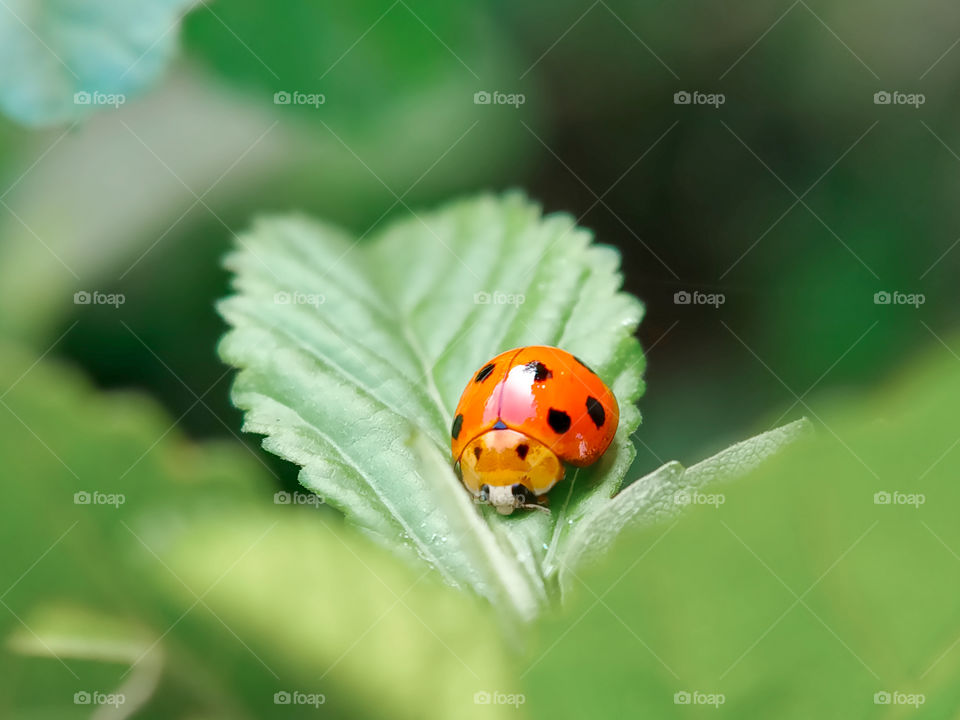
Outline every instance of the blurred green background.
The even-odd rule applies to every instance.
[[[0,8],[0,266],[0,332],[3,344],[6,503],[3,542],[22,548],[3,570],[6,588],[66,529],[72,502],[59,509],[30,493],[82,456],[95,475],[147,456],[131,476],[158,490],[158,505],[180,524],[172,540],[159,517],[152,521],[164,561],[202,588],[214,581],[185,561],[191,542],[204,547],[211,565],[233,531],[243,547],[247,529],[193,530],[183,500],[160,479],[169,472],[204,488],[210,504],[227,494],[240,519],[249,511],[242,496],[296,488],[296,469],[258,450],[258,438],[239,438],[241,415],[228,404],[229,375],[214,353],[223,326],[212,306],[228,289],[220,258],[255,215],[300,210],[366,235],[405,213],[475,191],[521,188],[551,211],[567,211],[623,255],[624,286],[647,304],[640,336],[649,358],[634,477],[673,459],[691,461],[774,424],[806,415],[832,428],[840,416],[873,447],[899,442],[917,464],[908,483],[956,482],[957,396],[960,251],[959,7],[936,3],[628,3],[611,0],[541,3],[350,2],[131,3],[131,9],[7,0]],[[174,658],[210,644],[215,671],[181,667],[158,682],[180,701],[152,706],[153,717],[262,716],[277,709],[253,688],[281,673],[317,678],[310,660],[278,650],[285,635],[260,627],[249,655],[221,624],[189,617],[172,637]],[[154,580],[137,579],[148,558],[127,559],[122,579],[94,569],[70,583],[68,569],[30,577],[2,598],[13,616],[41,611],[37,600],[89,602],[104,613],[163,628],[182,613],[178,586],[154,604]],[[843,500],[828,497],[849,476],[819,456],[808,464],[827,499],[807,510],[760,501],[742,522],[783,523],[793,542],[840,512]],[[85,708],[35,700],[44,684],[65,670],[49,659],[18,662],[19,689],[5,686],[0,708],[12,717],[83,717]],[[472,626],[487,610],[437,590],[444,623],[476,664],[497,664],[498,643]],[[102,91],[126,93],[122,106],[40,105],[34,95],[69,98],[96,68],[98,52],[138,71]],[[911,434],[892,430],[904,378],[921,372],[931,404],[942,386],[944,408],[915,419]],[[332,716],[380,717],[388,711],[366,696],[359,666],[328,694]],[[565,717],[579,702],[537,704],[533,696],[578,682],[559,665],[536,672],[524,713]],[[411,651],[432,685],[482,688],[449,667],[442,647]],[[729,591],[759,584],[746,570],[700,589],[676,586],[672,598],[701,593],[764,607],[764,599]],[[611,703],[600,715],[644,707],[660,716],[687,711],[666,697],[659,710],[630,697],[632,683],[606,675]],[[91,532],[73,563],[137,544],[132,529]],[[960,618],[927,610],[939,622],[917,629],[921,646],[947,651]],[[383,680],[395,715],[417,717],[409,677]],[[800,695],[803,683],[785,670],[776,682],[752,691],[751,702]],[[268,597],[235,606],[221,598],[229,622],[258,628]],[[917,582],[936,595],[959,570],[950,556]],[[804,590],[858,535],[840,537],[795,587]],[[852,579],[837,592],[856,614],[876,591]],[[122,306],[75,304],[77,291],[123,294]],[[946,504],[941,525],[925,520],[946,547],[960,548]],[[686,657],[699,668],[710,667],[709,641],[688,641]],[[875,303],[877,292],[923,294],[922,306]],[[868,632],[854,654],[903,650]],[[911,523],[902,547],[929,551],[930,534]],[[323,94],[323,104],[276,104],[276,93]],[[720,306],[677,303],[683,291],[723,295]],[[523,104],[476,104],[481,92],[523,95]],[[619,656],[595,652],[623,669],[644,651],[634,643]],[[945,691],[935,717],[958,717],[956,691]],[[722,94],[722,104],[677,103],[682,93]],[[424,629],[415,621],[390,627],[395,637],[417,637]],[[781,655],[800,665],[822,660],[813,649]],[[864,717],[879,707],[868,700],[835,716]],[[611,632],[587,619],[579,626],[587,641]],[[930,438],[934,427],[946,430],[923,456],[912,438]],[[283,523],[292,543],[321,532]],[[673,612],[655,599],[634,603],[646,613]],[[362,630],[383,610],[374,599],[368,618],[345,623]],[[161,453],[149,449],[154,437],[175,424]],[[110,688],[116,678],[109,674],[75,686]],[[291,600],[284,617],[318,616]],[[866,500],[848,507],[850,518],[876,511]],[[102,572],[86,598],[70,592]],[[686,548],[712,542],[693,527]],[[273,507],[251,525],[286,517]],[[330,562],[352,565],[335,544]],[[8,616],[4,630],[34,627]],[[101,487],[123,487],[114,471]],[[467,619],[446,616],[460,602]],[[101,390],[123,390],[121,398],[104,399]],[[777,544],[760,533],[747,544]],[[251,569],[254,585],[273,581]],[[810,478],[782,478],[793,489]],[[406,663],[397,655],[380,674]],[[883,490],[875,476],[863,493]],[[500,688],[524,685],[508,675]],[[912,614],[924,606],[903,597]],[[895,99],[920,94],[913,106]]]

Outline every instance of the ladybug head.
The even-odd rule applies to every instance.
[[[517,507],[546,509],[537,505],[537,496],[546,493],[564,474],[563,464],[548,447],[522,433],[507,428],[491,430],[480,435],[467,444],[460,458],[459,466],[463,482],[479,501],[493,505],[502,514],[511,514]]]
[[[487,484],[481,486],[478,498],[481,502],[492,504],[500,514],[509,515],[517,508],[523,508],[536,509],[548,512],[547,508],[537,505],[531,491],[519,482],[509,486],[491,486]]]

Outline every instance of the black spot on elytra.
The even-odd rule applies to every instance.
[[[479,459],[480,456],[482,451],[480,446],[475,446],[474,449],[474,454],[476,459]]]
[[[526,369],[534,373],[534,380],[537,382],[542,382],[552,377],[552,372],[541,362],[537,361],[533,361],[526,364]]]
[[[598,400],[591,396],[586,399],[586,407],[588,414],[598,429],[603,426],[605,419],[605,412],[603,406]]]
[[[550,427],[559,434],[566,432],[571,427],[571,420],[569,415],[563,411],[551,408],[548,412],[547,420]]]
[[[458,414],[454,419],[452,424],[451,433],[453,439],[457,439],[460,433],[462,427],[463,421],[463,414]]]
[[[475,377],[474,382],[477,383],[482,383],[493,371],[495,367],[494,363],[490,363],[485,366],[479,371]]]
[[[573,356],[576,361],[577,362],[586,369],[593,374],[596,375],[596,372],[589,366],[583,361],[579,358],[575,356]]]
[[[503,421],[499,419],[493,427],[493,429],[507,429],[507,427]]]
[[[527,455],[529,450],[529,446],[525,443],[521,443],[516,448],[516,453],[522,461]]]

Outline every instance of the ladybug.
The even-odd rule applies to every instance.
[[[549,346],[528,346],[510,350],[491,359],[472,376],[460,398],[451,427],[452,453],[456,468],[466,488],[482,502],[491,504],[502,514],[510,514],[518,507],[546,509],[536,504],[565,474],[564,462],[579,467],[588,466],[600,458],[610,445],[619,423],[619,408],[614,394],[586,363],[566,351]]]

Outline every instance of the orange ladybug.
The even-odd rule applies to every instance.
[[[501,514],[509,514],[518,507],[541,508],[534,503],[564,477],[566,463],[580,467],[592,464],[607,450],[615,434],[619,420],[619,408],[614,394],[586,364],[565,350],[547,346],[529,346],[513,349],[496,356],[474,374],[460,398],[451,428],[453,458],[464,485],[479,501],[491,503]]]

